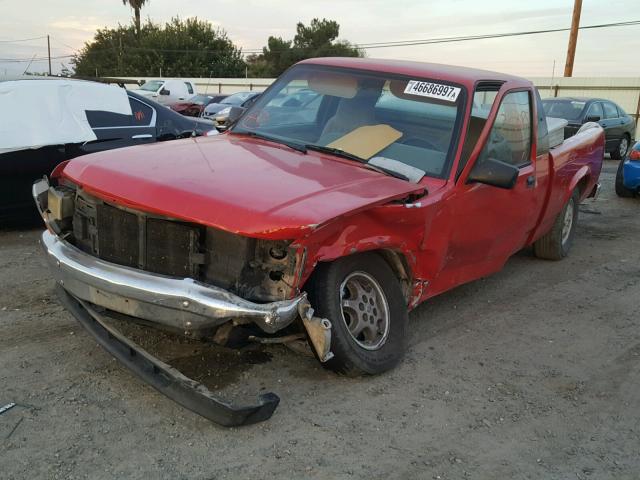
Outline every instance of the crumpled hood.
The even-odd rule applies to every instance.
[[[64,168],[63,175],[88,191],[106,200],[136,209],[203,224],[248,236],[277,239],[292,239],[301,237],[317,226],[341,215],[405,196],[412,192],[422,191],[424,187],[369,170],[352,163],[314,152],[304,154],[276,144],[246,137],[226,134],[215,137],[200,137],[108,151],[75,158]]]

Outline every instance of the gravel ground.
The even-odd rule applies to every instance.
[[[570,257],[560,262],[537,261],[527,249],[510,260],[502,272],[432,299],[410,314],[410,351],[400,368],[374,378],[347,379],[325,372],[315,361],[278,346],[242,352],[194,346],[185,341],[167,350],[172,363],[191,375],[202,375],[228,395],[249,396],[271,389],[283,398],[271,421],[237,429],[223,429],[173,403],[139,380],[106,354],[58,303],[38,243],[39,229],[5,229],[0,232],[0,406],[13,401],[19,405],[0,416],[0,479],[65,478],[152,478],[185,479],[258,478],[518,479],[638,479],[640,473],[640,199],[618,199],[612,191],[616,162],[607,161],[602,178],[604,188],[600,199],[583,203],[577,235]]]

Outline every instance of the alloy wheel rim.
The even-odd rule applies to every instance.
[[[366,350],[376,350],[382,347],[386,341],[390,328],[390,315],[387,300],[381,287],[375,279],[366,272],[358,271],[349,274],[340,285],[340,305],[343,320],[350,335],[357,345]]]
[[[623,137],[620,143],[619,152],[621,157],[623,157],[626,155],[628,147],[628,142],[626,138],[627,137]]]
[[[562,244],[564,245],[568,240],[572,230],[574,213],[574,200],[570,199],[566,209],[563,221],[562,236]]]

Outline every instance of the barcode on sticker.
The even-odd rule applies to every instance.
[[[455,102],[461,90],[460,88],[441,84],[414,80],[408,81],[408,83],[404,91],[405,94],[409,94],[416,95],[438,99]]]

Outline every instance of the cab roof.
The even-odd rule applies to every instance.
[[[478,81],[509,82],[528,87],[533,86],[532,82],[523,78],[506,74],[478,69],[441,64],[411,61],[367,58],[333,57],[321,57],[301,61],[299,64],[310,64],[354,69],[422,77],[437,80],[448,81],[465,85],[471,90]]]

